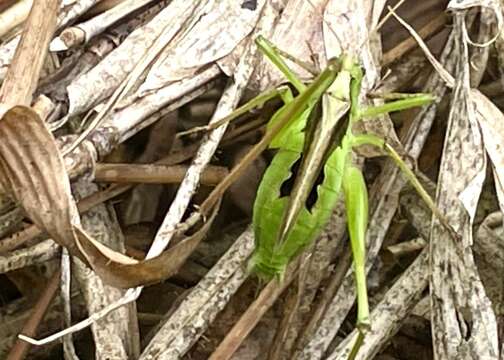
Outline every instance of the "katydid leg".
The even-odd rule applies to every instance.
[[[349,165],[345,170],[343,181],[343,189],[345,197],[345,202],[350,239],[354,262],[354,271],[357,288],[357,326],[361,331],[369,327],[369,311],[366,280],[365,259],[366,261],[366,234],[368,218],[368,198],[367,189],[362,172],[356,167]]]
[[[426,105],[430,103],[436,98],[429,94],[420,94],[416,95],[408,96],[404,99],[388,102],[382,105],[373,106],[369,107],[365,107],[359,111],[358,120],[366,117],[373,117],[384,114],[394,112],[400,111],[411,108]]]
[[[216,121],[209,125],[195,127],[186,131],[178,133],[178,136],[184,136],[193,133],[203,131],[209,131],[232,121],[236,119],[240,116],[254,109],[262,106],[268,101],[278,96],[280,96],[285,103],[292,101],[293,97],[292,93],[288,87],[283,86],[260,94],[228,115]]]

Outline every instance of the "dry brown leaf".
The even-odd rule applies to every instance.
[[[44,230],[59,244],[67,248],[71,253],[90,265],[108,284],[119,287],[132,287],[144,284],[158,282],[174,274],[201,240],[211,224],[214,214],[197,233],[156,257],[145,261],[138,261],[112,250],[90,237],[82,230],[75,202],[71,194],[70,184],[61,155],[52,135],[38,115],[30,107],[16,106],[6,112],[0,122],[0,177],[3,188],[14,195],[27,214],[37,226]]]
[[[128,288],[156,283],[173,276],[177,272],[204,237],[208,231],[218,211],[219,206],[215,206],[212,215],[196,233],[168,249],[158,256],[141,261],[134,260],[114,251],[91,238],[81,228],[75,228],[83,250],[96,273],[107,283],[117,287]]]
[[[70,183],[61,157],[54,138],[38,115],[30,107],[16,106],[5,113],[0,121],[0,153],[1,181],[4,185],[5,190],[13,194],[16,199],[31,219],[39,228],[43,229],[58,243],[67,248],[72,255],[78,256],[85,261],[76,244],[71,226],[73,218],[77,213],[74,201],[71,195]]]
[[[437,203],[456,230],[462,237],[460,242],[454,242],[448,239],[439,223],[434,220],[431,232],[431,257],[432,275],[430,284],[432,313],[434,351],[437,358],[473,359],[475,353],[483,358],[498,359],[498,336],[495,316],[474,262],[473,249],[472,226],[479,197],[485,177],[486,163],[485,145],[478,121],[477,107],[478,103],[474,101],[474,90],[470,90],[469,77],[468,39],[465,24],[465,11],[454,11],[454,30],[457,59],[456,81],[432,55],[427,47],[411,27],[398,17],[397,18],[415,38],[438,73],[449,86],[453,86],[453,95],[445,144],[440,172]],[[460,1],[465,6],[470,2]]]

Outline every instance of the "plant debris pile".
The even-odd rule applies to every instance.
[[[0,355],[1,359],[273,359],[435,359],[501,359],[504,355],[504,150],[504,31],[503,3],[497,0],[407,1],[321,0],[0,0]],[[258,35],[270,40],[288,59],[287,64],[308,85],[333,57],[348,53],[359,59],[364,73],[360,102],[377,106],[400,93],[428,93],[436,98],[431,104],[360,122],[353,131],[374,133],[387,140],[410,165],[457,236],[453,236],[428,209],[394,163],[379,150],[366,146],[356,149],[356,166],[362,168],[370,194],[366,262],[371,324],[356,355],[351,353],[357,337],[354,275],[343,204],[338,205],[322,235],[304,251],[283,277],[266,283],[249,271],[249,261],[254,251],[254,232],[250,226],[257,189],[274,152],[265,150],[245,167],[240,166],[267,131],[267,123],[283,103],[279,95],[242,113],[231,122],[219,122],[255,96],[287,84],[284,77],[254,45]]]

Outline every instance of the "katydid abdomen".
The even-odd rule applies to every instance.
[[[254,206],[254,216],[253,220],[256,243],[256,249],[250,265],[257,274],[264,278],[281,277],[291,259],[298,254],[319,235],[328,221],[339,197],[341,191],[342,177],[345,164],[344,152],[339,146],[330,155],[323,168],[323,181],[317,188],[317,197],[313,206],[309,209],[305,205],[300,211],[292,228],[282,242],[278,241],[282,222],[289,203],[289,196],[281,196],[281,186],[293,175],[291,170],[295,163],[300,160],[302,153],[293,149],[280,149],[274,157],[271,164],[266,171],[258,190]],[[297,136],[304,137],[304,133],[298,133]]]

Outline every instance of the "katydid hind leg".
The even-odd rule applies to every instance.
[[[347,212],[347,219],[351,245],[354,262],[354,272],[356,281],[357,293],[357,308],[358,310],[357,325],[360,330],[369,327],[369,311],[366,280],[366,272],[365,268],[366,256],[366,236],[368,217],[368,198],[367,189],[363,175],[360,169],[350,165],[345,170],[343,181],[343,187]]]
[[[362,134],[354,137],[352,144],[352,146],[368,145],[372,145],[384,150],[387,154],[395,163],[419,195],[439,221],[444,228],[448,231],[452,238],[456,241],[460,240],[460,236],[453,228],[437,206],[432,198],[416,176],[414,171],[410,168],[395,149],[383,139],[375,135],[369,134]]]

